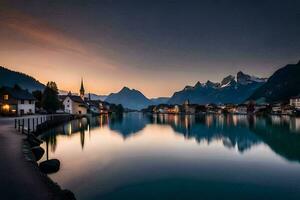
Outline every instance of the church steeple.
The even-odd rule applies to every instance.
[[[83,78],[81,78],[81,83],[80,92],[80,96],[82,100],[84,100],[84,96],[85,92],[83,84]]]

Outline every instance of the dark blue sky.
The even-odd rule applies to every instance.
[[[72,63],[74,70],[70,75],[74,79],[83,74],[85,77],[96,79],[95,74],[103,74],[107,75],[102,82],[95,80],[100,86],[110,80],[114,80],[107,89],[93,87],[93,91],[103,93],[112,92],[125,85],[142,90],[149,96],[170,95],[173,91],[198,81],[204,82],[208,79],[216,81],[229,74],[233,74],[240,70],[260,76],[269,76],[278,68],[288,63],[296,63],[300,58],[300,1],[285,0],[279,1],[274,0],[246,1],[214,0],[208,1],[168,0],[138,0],[134,1],[124,0],[101,0],[97,1],[71,0],[66,1],[54,0],[31,0],[15,1],[4,1],[1,7],[7,11],[7,15],[16,16],[15,20],[21,21],[18,25],[22,26],[22,16],[27,16],[25,23],[39,28],[33,28],[38,32],[54,33],[46,39],[46,44],[32,38],[24,38],[24,34],[14,36],[23,41],[27,40],[30,45],[29,49],[45,47],[58,51],[63,49],[58,58],[59,62],[50,65],[66,69],[72,68],[66,63]],[[69,55],[68,50],[84,52],[85,58]],[[70,40],[62,47],[50,44],[53,40],[58,41]],[[9,60],[5,64],[9,64],[18,69],[21,63]],[[84,61],[89,56],[95,62],[84,65]],[[71,83],[66,85],[66,89],[74,87]],[[8,43],[13,54],[13,45]],[[31,33],[30,37],[35,37],[37,33]],[[8,33],[2,33],[2,39]],[[28,19],[34,22],[27,23]],[[82,59],[77,62],[73,59]]]

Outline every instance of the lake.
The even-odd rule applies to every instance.
[[[201,115],[197,116],[189,115],[150,115],[139,113],[129,113],[121,116],[111,116],[105,115],[87,119],[75,120],[48,131],[42,135],[44,142],[42,146],[46,149],[48,158],[58,158],[61,163],[60,171],[48,176],[64,188],[69,189],[74,192],[77,199],[99,199],[103,200],[110,199],[240,199],[300,199],[300,118],[285,116],[260,117],[237,115]],[[41,160],[47,160],[45,155]]]

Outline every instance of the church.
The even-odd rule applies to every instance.
[[[85,100],[85,92],[83,84],[83,79],[81,79],[80,96],[76,95],[72,95],[71,92],[68,93],[63,100],[64,110],[66,113],[73,114],[87,114],[88,109],[88,105],[86,101]]]

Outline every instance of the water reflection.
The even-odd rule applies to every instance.
[[[182,136],[188,140],[196,140],[199,144],[204,143],[209,145],[213,142],[221,142],[225,148],[231,149],[235,149],[239,152],[242,153],[250,149],[254,146],[263,143],[269,146],[275,152],[279,155],[291,161],[296,161],[300,162],[300,118],[296,118],[287,116],[276,116],[262,117],[238,115],[169,115],[165,114],[155,115],[146,115],[139,113],[128,113],[130,114],[107,116],[109,115],[85,119],[75,120],[51,130],[44,134],[43,139],[50,144],[51,151],[55,152],[57,144],[57,135],[65,135],[72,138],[73,133],[80,133],[80,145],[84,150],[86,134],[89,134],[92,129],[99,128],[103,128],[107,127],[122,136],[124,140],[136,136],[148,125],[154,124],[162,126],[168,126],[172,128],[174,132]]]
[[[266,117],[221,115],[188,115],[184,116],[176,115],[144,115],[140,113],[129,113],[121,116],[113,115],[103,115],[99,117],[77,120],[62,125],[44,134],[43,138],[47,143],[42,145],[47,151],[47,157],[60,159],[61,163],[61,168],[59,172],[49,175],[54,181],[59,183],[63,188],[71,189],[79,199],[194,199],[246,199],[243,197],[250,197],[247,199],[300,199],[300,145],[299,118],[272,116],[274,117]]]

